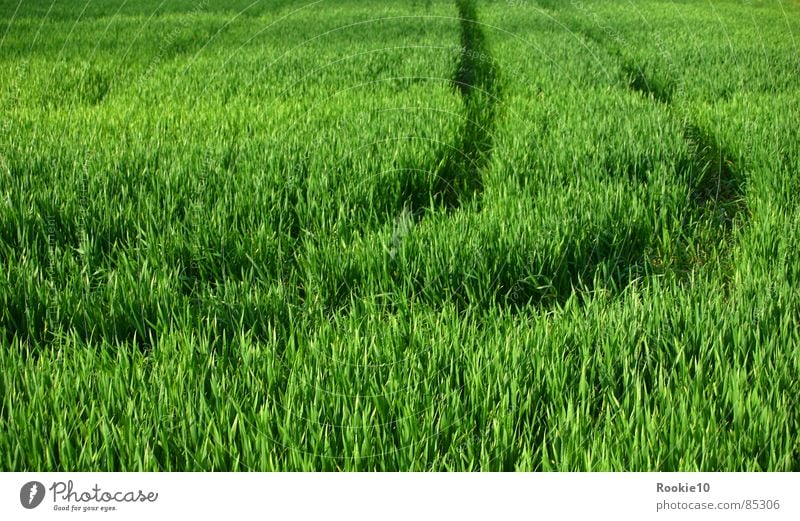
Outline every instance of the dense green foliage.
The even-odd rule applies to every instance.
[[[798,382],[800,358],[800,154],[799,5],[783,1],[405,1],[326,0],[305,4],[284,1],[54,2],[41,0],[0,5],[0,470],[800,470]]]

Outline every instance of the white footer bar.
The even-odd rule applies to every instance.
[[[0,519],[98,519],[121,520],[184,519],[188,516],[234,516],[229,519],[337,519],[356,520],[461,519],[544,519],[581,518],[622,520],[629,519],[766,519],[771,520],[800,519],[800,474],[784,473],[469,473],[42,473],[0,473]]]

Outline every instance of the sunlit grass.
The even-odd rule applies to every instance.
[[[166,2],[92,4],[76,23],[78,9],[25,3],[12,21],[13,5],[0,9],[0,110],[0,435],[0,470],[800,470],[800,410],[795,396],[800,372],[800,284],[798,88],[792,36],[800,35],[796,6],[774,2],[685,4],[660,2],[536,2],[413,1],[384,3],[327,0],[307,8],[288,2]]]

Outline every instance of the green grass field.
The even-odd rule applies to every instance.
[[[297,470],[473,470],[800,471],[800,124],[800,3],[788,0],[495,0],[323,0],[305,3],[276,0],[10,1],[0,7],[0,471]]]

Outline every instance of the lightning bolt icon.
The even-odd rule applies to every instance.
[[[35,496],[38,491],[38,488],[36,484],[33,484],[29,492],[29,505],[31,504]]]

